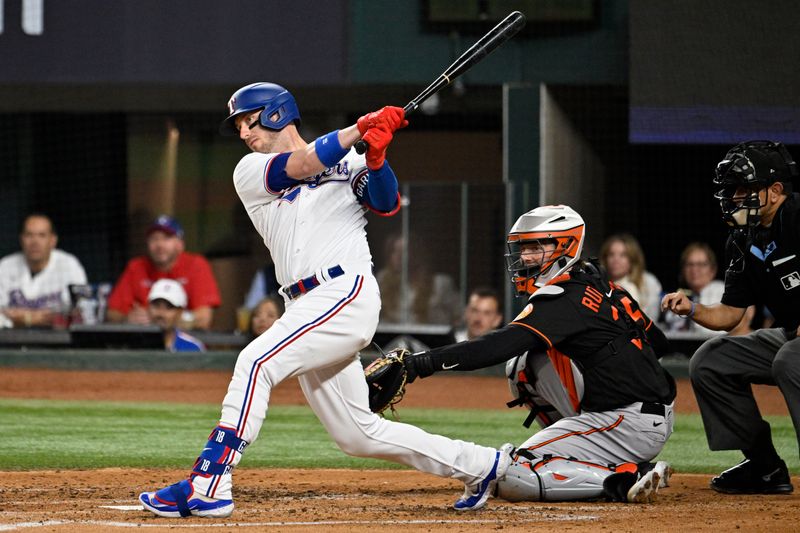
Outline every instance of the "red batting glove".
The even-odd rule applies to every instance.
[[[381,128],[393,132],[408,125],[408,121],[404,119],[405,112],[402,107],[386,106],[379,110],[363,116],[358,119],[357,124],[359,131],[362,136],[371,128]]]
[[[368,145],[366,156],[367,167],[371,170],[379,170],[383,165],[385,160],[386,150],[393,138],[393,133],[380,127],[376,127],[368,129],[362,138]]]

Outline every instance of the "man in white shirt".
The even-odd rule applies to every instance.
[[[0,327],[47,327],[52,326],[58,315],[67,311],[70,304],[69,284],[87,284],[86,274],[79,260],[74,256],[56,248],[58,237],[49,216],[39,213],[35,213],[25,217],[20,235],[21,251],[7,256],[0,260]]]

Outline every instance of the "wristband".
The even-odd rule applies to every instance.
[[[677,315],[681,318],[686,319],[690,318],[694,315],[695,311],[695,302],[691,300],[691,307],[689,312],[685,315]]]
[[[338,135],[339,129],[315,139],[315,151],[317,156],[320,161],[326,168],[330,168],[340,161],[350,150],[342,147],[338,139]]]

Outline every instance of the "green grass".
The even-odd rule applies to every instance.
[[[187,467],[196,457],[219,416],[219,405],[75,402],[36,400],[0,400],[0,425],[3,429],[4,441],[0,451],[0,470],[103,468],[107,467]],[[394,468],[400,468],[390,462],[350,457],[339,451],[309,408],[297,406],[275,406],[270,410],[258,440],[248,449],[242,467]],[[521,408],[505,411],[410,409],[400,408],[401,421],[436,433],[493,447],[507,441],[519,444],[531,434],[521,424],[525,413]],[[676,430],[660,457],[669,461],[681,472],[718,472],[741,459],[739,452],[708,452],[700,415],[679,415],[677,419]],[[800,461],[793,427],[788,417],[769,417],[776,446],[794,473],[800,473]]]
[[[741,461],[743,457],[740,451],[709,451],[701,418],[699,414],[688,415],[680,414],[676,418],[674,431],[663,451],[658,458],[669,461],[679,472],[718,473]],[[770,416],[764,418],[770,423],[775,447],[793,474],[800,474],[800,461],[796,436],[790,416]]]

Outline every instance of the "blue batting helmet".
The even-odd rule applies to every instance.
[[[235,117],[241,114],[263,109],[259,122],[263,127],[275,130],[280,130],[293,121],[299,126],[300,122],[300,114],[295,99],[288,90],[276,84],[264,82],[259,82],[242,87],[234,93],[228,102],[229,115],[220,126],[220,133],[224,135],[236,135],[238,131],[235,125]]]

